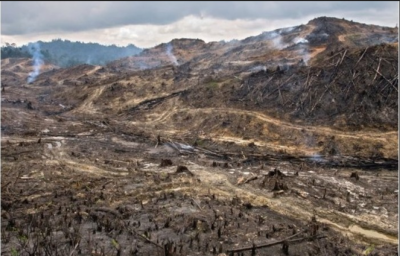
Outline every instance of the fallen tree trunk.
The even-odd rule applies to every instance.
[[[257,245],[253,244],[252,246],[244,247],[236,249],[228,250],[227,252],[231,255],[233,255],[233,253],[246,251],[270,247],[273,246],[280,244],[293,244],[302,242],[307,240],[320,239],[327,237],[325,235],[321,235],[309,236],[301,238],[295,239],[290,239],[295,237],[304,232],[305,231],[301,231],[301,232],[291,236],[278,241],[260,245]]]

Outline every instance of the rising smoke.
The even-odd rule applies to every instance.
[[[267,70],[267,67],[263,65],[258,65],[260,66],[256,66],[250,69],[249,71],[252,72],[258,72],[262,70],[265,71]]]
[[[92,65],[92,59],[90,55],[85,62],[87,64]]]
[[[308,44],[310,42],[306,39],[301,37],[296,37],[293,41],[294,44],[298,44],[299,48],[298,46],[299,50],[297,52],[302,58],[305,65],[308,65],[308,61],[309,61],[311,57],[310,56]]]
[[[271,39],[273,44],[273,47],[277,49],[282,49],[281,41],[281,37],[279,33],[275,32],[271,32],[273,33],[269,34],[269,38],[267,39]]]
[[[29,53],[32,55],[33,61],[33,71],[29,73],[29,75],[27,81],[29,83],[30,83],[34,82],[37,76],[39,75],[41,67],[44,63],[43,60],[43,56],[40,51],[40,47],[39,43],[35,42],[37,43],[29,43],[28,46]]]
[[[138,61],[136,64],[138,65],[140,70],[145,70],[151,68],[143,61]]]
[[[167,45],[166,53],[170,59],[172,63],[176,66],[180,64],[177,61],[176,57],[173,55],[172,50],[173,47],[172,46],[169,42]]]
[[[294,44],[299,44],[300,43],[305,44],[303,43],[308,43],[308,40],[304,38],[298,37],[297,37],[293,40]]]
[[[315,162],[326,162],[326,161],[320,154],[316,153],[317,154],[313,154],[310,158],[310,160],[314,161]]]
[[[272,40],[272,46],[276,49],[280,50],[285,48],[289,46],[288,44],[283,43],[281,34],[281,30],[278,30],[276,33],[275,31],[270,34],[270,36]]]
[[[296,53],[300,55],[302,59],[304,64],[307,65],[311,57],[309,49],[309,40],[305,38],[299,36],[295,38],[289,42],[284,42],[284,36],[289,35],[289,33],[295,30],[295,28],[297,32],[302,30],[298,27],[290,27],[281,29],[273,31],[265,32],[261,33],[263,40],[270,40],[270,44],[273,49],[281,50],[290,47],[295,46],[297,50]],[[252,72],[261,70],[261,67],[254,67]],[[328,34],[324,34],[323,37],[328,37]]]
[[[283,28],[279,30],[283,33],[287,33],[291,32],[296,28],[298,27],[285,27],[287,28]]]
[[[303,47],[302,49],[298,50],[298,52],[297,53],[302,56],[303,61],[306,66],[308,66],[308,61],[309,61],[311,57],[309,52],[308,47]]]

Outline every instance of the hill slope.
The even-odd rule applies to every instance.
[[[64,115],[88,115],[95,119],[98,113],[121,120],[140,120],[146,127],[151,123],[164,129],[154,129],[153,133],[165,133],[178,129],[182,134],[191,131],[194,140],[202,130],[208,130],[208,136],[217,137],[222,134],[228,134],[232,138],[251,138],[275,152],[277,143],[294,153],[333,154],[397,157],[394,141],[398,136],[389,132],[397,130],[398,89],[397,34],[393,29],[361,24],[340,19],[321,17],[301,26],[281,29],[230,43],[217,42],[207,43],[198,39],[177,39],[144,51],[138,55],[112,62],[105,68],[87,65],[68,69],[58,69],[40,74],[34,84],[39,86],[48,85],[50,99],[73,109]],[[24,83],[20,69],[17,73],[14,66],[8,66],[3,64],[3,83],[7,85],[17,82]],[[372,137],[360,145],[357,135],[353,140],[347,140],[345,134],[364,130],[370,132]],[[279,131],[279,122],[265,123],[258,113],[291,124],[292,128]],[[387,133],[389,143],[373,142],[374,134]],[[336,133],[337,137],[335,149],[327,149],[329,133]],[[297,135],[297,131],[308,130],[307,126],[317,126],[307,137],[301,132]],[[182,118],[196,118],[186,127],[181,124]],[[329,132],[318,132],[320,126],[329,128]],[[355,42],[352,36],[355,32],[359,35]],[[154,114],[165,117],[153,120]]]

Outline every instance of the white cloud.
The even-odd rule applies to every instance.
[[[398,2],[269,2],[254,2],[250,1],[228,2],[118,2],[2,2],[2,31],[1,38],[2,42],[16,43],[20,45],[39,40],[46,41],[59,38],[66,39],[73,41],[96,42],[108,45],[112,44],[121,45],[134,44],[139,47],[148,48],[176,38],[199,38],[207,42],[212,41],[239,39],[257,35],[267,31],[304,24],[315,17],[324,16],[342,18],[364,23],[389,26],[394,27],[398,21]]]
[[[243,19],[229,20],[221,19],[210,17],[202,17],[190,15],[178,21],[167,25],[131,25],[112,28],[91,30],[82,32],[56,33],[43,33],[35,35],[6,36],[2,34],[2,42],[14,42],[18,45],[26,44],[27,42],[36,40],[49,41],[56,38],[68,39],[73,41],[96,42],[107,45],[114,44],[122,46],[133,44],[139,47],[145,48],[152,47],[161,43],[170,41],[175,38],[198,38],[207,42],[224,40],[241,39],[260,34],[264,31],[268,31],[283,27],[298,25],[298,20],[285,19],[278,22],[265,19],[247,20]]]

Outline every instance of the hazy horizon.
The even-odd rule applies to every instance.
[[[287,2],[158,2],[42,2],[1,2],[1,9],[1,44],[14,43],[19,46],[38,41],[48,42],[57,39],[68,40],[73,42],[96,43],[107,46],[111,45],[124,46],[132,44],[140,48],[148,48],[180,38],[187,38],[200,39],[206,42],[237,39],[241,40],[247,37],[257,35],[267,31],[304,24],[315,18],[323,16],[341,18],[361,23],[390,27],[394,27],[399,23],[398,2]]]

